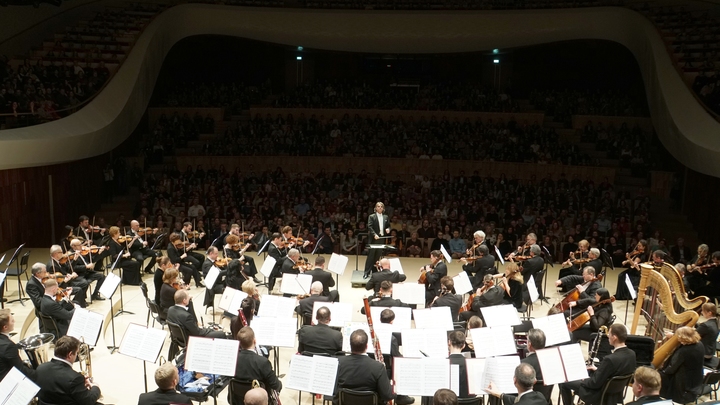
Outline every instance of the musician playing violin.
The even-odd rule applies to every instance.
[[[75,254],[70,260],[70,266],[79,277],[87,280],[88,284],[92,283],[92,281],[97,281],[92,297],[93,300],[105,300],[99,293],[100,288],[106,277],[100,272],[95,270],[96,263],[93,263],[89,256],[92,256],[92,253],[87,253],[87,247],[83,247],[79,239],[73,239],[70,243],[71,248]]]
[[[244,251],[250,242],[254,234],[242,233],[240,225],[232,223],[230,231],[225,237],[224,248],[223,248],[225,256],[235,259],[240,259],[244,266],[243,272],[257,283],[260,281],[255,278],[258,272],[258,270],[253,257],[243,254]],[[235,236],[237,239],[231,237]]]
[[[420,269],[424,271],[426,276],[426,304],[428,307],[440,293],[442,289],[441,280],[443,277],[447,276],[447,265],[442,261],[443,255],[440,250],[434,250],[430,252],[430,257],[431,263]]]
[[[50,249],[50,254],[51,258],[46,267],[51,274],[59,274],[64,276],[64,281],[60,283],[60,287],[63,288],[72,287],[75,301],[82,307],[86,306],[87,291],[89,284],[87,280],[78,276],[70,266],[70,256],[63,254],[62,249],[59,245],[52,245]]]
[[[206,288],[205,297],[203,305],[207,306],[211,306],[214,301],[215,294],[222,294],[225,287],[225,277],[228,273],[225,265],[225,269],[220,268],[219,274],[212,288]],[[202,265],[203,272],[203,276],[206,280],[209,271],[215,264],[219,257],[218,249],[214,246],[209,247],[206,258]]]
[[[188,253],[186,250],[188,245],[185,244],[182,240],[182,236],[178,233],[172,233],[169,238],[169,243],[167,247],[167,254],[173,264],[179,264],[179,271],[182,273],[185,284],[189,284],[191,278],[194,278],[197,287],[205,287],[201,280],[199,271],[195,267],[189,259]]]
[[[283,236],[279,233],[276,232],[271,235],[271,241],[267,247],[268,256],[276,260],[276,261],[268,281],[268,291],[271,292],[274,288],[276,279],[281,276],[280,270],[284,259],[286,257],[287,251],[283,242]]]
[[[89,217],[82,214],[79,218],[79,224],[74,231],[74,235],[84,238],[86,245],[102,245],[101,241],[104,235],[105,235],[106,229],[95,226],[96,227],[91,226]]]
[[[570,312],[576,312],[596,303],[595,293],[603,286],[600,281],[595,280],[595,268],[588,266],[583,269],[583,276],[570,275],[556,281],[556,286],[563,286],[565,290],[569,291],[574,286],[580,294],[580,299],[569,303],[570,310],[565,316],[569,316]]]
[[[202,254],[192,251],[198,248],[197,241],[206,235],[201,232],[197,233],[193,232],[193,226],[191,222],[184,222],[183,227],[180,232],[181,239],[183,243],[190,242],[186,247],[185,253],[187,254],[185,261],[191,264],[199,273],[204,257]]]
[[[129,251],[129,245],[133,242],[129,241],[120,241],[120,229],[115,226],[111,226],[108,232],[111,238],[109,245],[109,249],[112,261],[114,264],[119,255],[121,257],[117,262],[117,267],[123,269],[122,274],[122,284],[139,286],[141,282],[140,268],[141,264],[133,259],[131,254]],[[132,237],[127,237],[132,240]]]
[[[626,254],[627,259],[622,264],[628,267],[625,271],[621,272],[618,276],[618,282],[615,296],[617,300],[630,300],[632,297],[626,285],[626,277],[629,277],[634,289],[637,290],[640,280],[640,269],[639,264],[649,260],[648,244],[646,240],[641,239],[632,252]]]
[[[559,279],[569,275],[581,275],[585,264],[588,260],[590,245],[588,241],[583,239],[578,244],[578,251],[574,252],[570,252],[569,257],[566,261],[562,263],[561,269],[559,275]]]
[[[144,269],[144,273],[152,274],[155,263],[155,260],[158,256],[156,252],[150,249],[148,241],[148,235],[147,230],[143,229],[141,232],[139,222],[133,219],[130,224],[130,230],[127,234],[132,237],[132,243],[130,244],[129,251],[132,257],[141,265],[145,262],[146,259],[150,259]]]
[[[467,256],[460,259],[463,264],[462,268],[467,274],[475,289],[481,284],[485,274],[495,273],[495,258],[490,253],[490,248],[485,241],[485,233],[482,231],[476,231],[474,234],[474,240],[475,244],[467,251]]]

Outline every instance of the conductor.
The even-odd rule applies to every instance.
[[[384,204],[381,202],[376,202],[374,210],[376,211],[368,217],[368,223],[367,225],[369,238],[368,243],[383,243],[378,239],[390,235],[390,223],[387,215],[383,214],[384,210]],[[365,265],[364,274],[364,278],[369,278],[377,261],[378,261],[381,255],[380,249],[373,249],[369,248]]]

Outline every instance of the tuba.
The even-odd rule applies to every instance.
[[[49,333],[43,333],[31,336],[20,341],[18,345],[24,350],[33,369],[37,369],[38,365],[48,362],[52,357],[49,348],[54,339],[54,335]]]
[[[77,356],[79,363],[81,374],[87,378],[92,379],[92,368],[91,353],[89,345],[84,342],[84,339],[82,339],[78,351]]]

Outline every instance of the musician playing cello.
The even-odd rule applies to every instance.
[[[596,293],[603,285],[595,279],[595,268],[588,266],[583,269],[583,275],[581,276],[572,275],[564,277],[556,281],[556,286],[562,286],[567,290],[571,290],[573,285],[579,293],[580,298],[576,301],[569,302],[569,307],[570,307],[566,316],[570,316],[570,313],[577,312],[588,307],[590,305],[596,303]]]
[[[574,343],[582,340],[590,342],[590,338],[592,334],[597,332],[601,326],[610,326],[613,316],[613,310],[611,298],[609,292],[606,288],[599,288],[595,294],[595,301],[602,304],[595,306],[592,305],[587,307],[587,312],[590,317],[588,322],[579,329],[572,332],[572,339]]]

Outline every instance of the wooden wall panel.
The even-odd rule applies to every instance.
[[[700,236],[700,241],[709,245],[711,252],[720,250],[720,233],[717,228],[720,227],[720,214],[717,207],[720,207],[720,178],[710,176],[687,169],[686,173],[683,200],[683,212]]]

